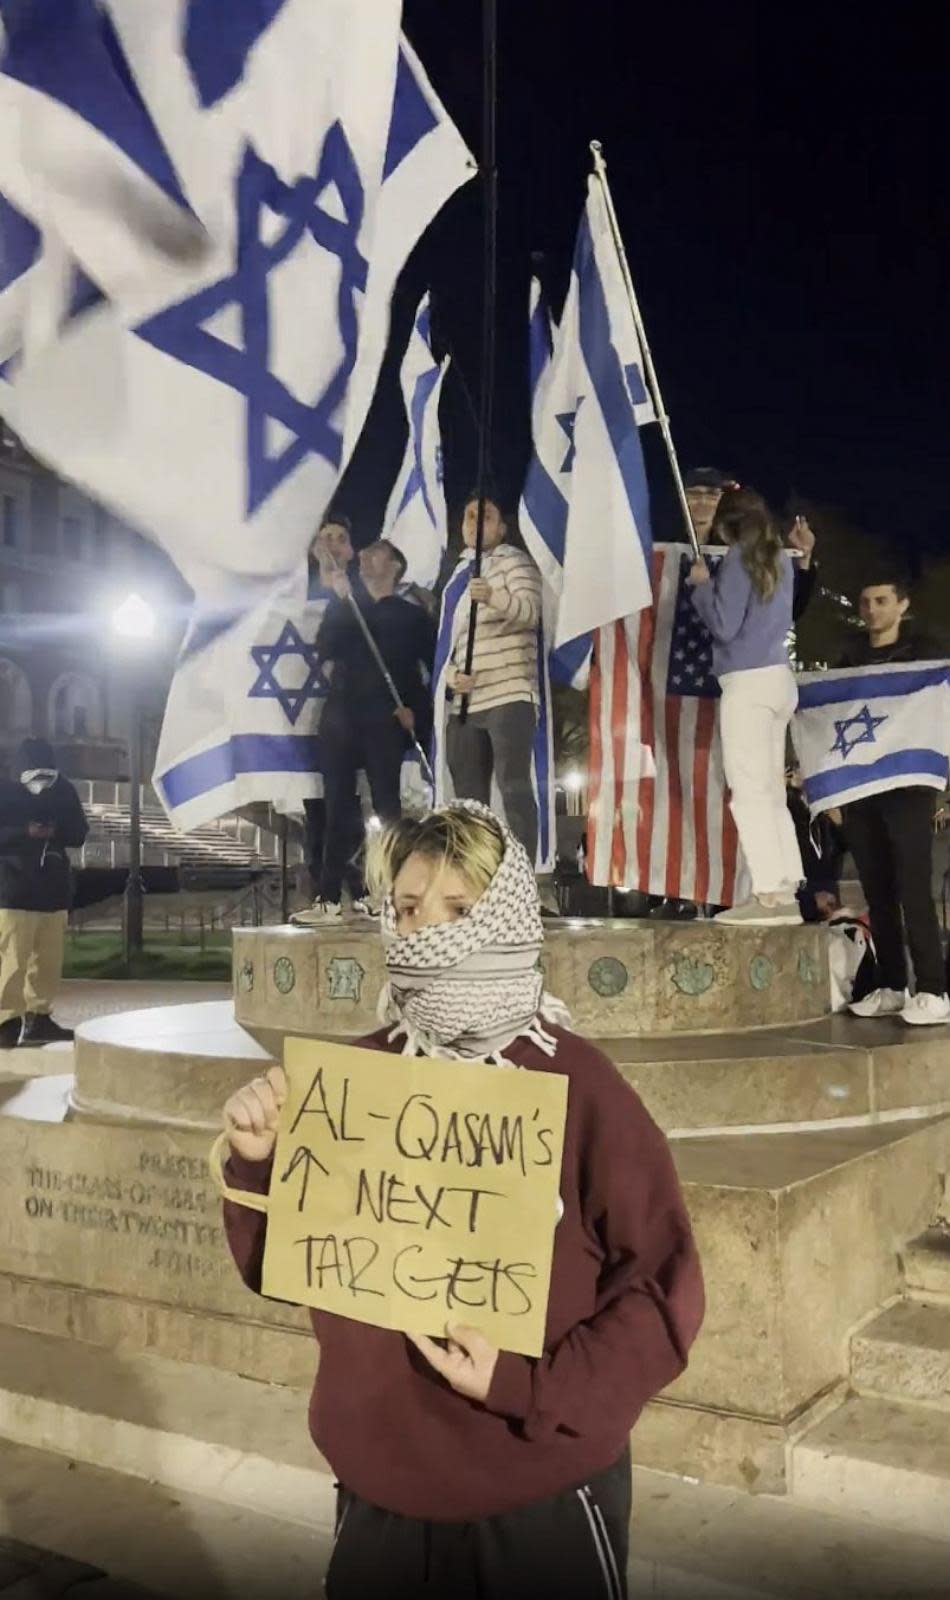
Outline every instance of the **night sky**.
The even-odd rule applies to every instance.
[[[911,2],[874,18],[869,6],[750,3],[636,5],[629,0],[500,0],[500,240],[495,472],[503,497],[517,499],[529,448],[525,312],[533,252],[542,253],[541,275],[557,311],[563,297],[589,162],[589,139],[603,140],[617,210],[683,466],[716,463],[761,488],[780,509],[792,494],[839,506],[858,525],[917,555],[950,553],[947,483],[950,478],[950,126],[950,22],[946,7]],[[427,284],[432,289],[436,343],[451,349],[477,404],[481,289],[481,197],[474,183],[451,202],[406,268],[395,305],[392,347],[368,430],[340,497],[367,538],[382,512],[404,446],[396,370],[414,305]],[[480,153],[481,8],[476,0],[405,0],[405,28],[474,153]],[[457,376],[443,402],[449,497],[456,502],[473,482],[477,443],[471,410]],[[670,532],[666,476],[655,443],[648,445],[657,537]]]

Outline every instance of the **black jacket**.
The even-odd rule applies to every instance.
[[[931,661],[946,659],[950,653],[947,648],[931,637],[917,633],[910,629],[901,629],[895,642],[890,645],[878,648],[872,647],[869,635],[863,631],[848,641],[837,667],[877,666],[897,662]]]
[[[808,568],[802,567],[800,561],[795,561],[794,566],[793,613],[793,622],[797,622],[804,613],[811,601],[817,581],[817,566],[814,560]]]
[[[81,847],[88,830],[88,823],[76,790],[68,780],[60,775],[47,789],[35,796],[20,782],[0,779],[0,909],[49,912],[68,909],[70,902],[70,868],[65,849]],[[30,838],[30,823],[52,826],[53,834],[48,838]]]
[[[360,586],[353,589],[362,613],[403,702],[414,712],[421,738],[431,718],[431,694],[422,672],[431,675],[435,646],[435,624],[420,606],[395,594],[374,602]],[[392,718],[394,701],[348,602],[335,598],[329,603],[317,634],[316,647],[321,660],[333,663],[329,701],[345,705],[349,715],[364,722]]]

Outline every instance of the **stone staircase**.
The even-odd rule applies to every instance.
[[[805,1434],[790,1450],[789,1490],[802,1503],[870,1519],[904,1532],[946,1539],[950,1530],[950,1220],[945,1199],[934,1225],[908,1244],[902,1255],[903,1295],[864,1323],[850,1338],[850,1385],[844,1403]]]

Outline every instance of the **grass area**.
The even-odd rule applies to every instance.
[[[104,979],[127,979],[231,981],[231,938],[228,932],[217,932],[205,936],[205,949],[201,949],[197,941],[183,943],[180,934],[146,930],[144,949],[130,964],[126,963],[121,932],[107,931],[73,932],[67,933],[64,972],[65,978]]]

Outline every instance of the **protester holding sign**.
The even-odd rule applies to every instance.
[[[721,689],[720,726],[725,774],[731,793],[731,808],[752,881],[753,894],[746,903],[720,913],[718,920],[756,925],[763,923],[794,924],[802,921],[795,894],[804,875],[795,831],[786,803],[785,778],[786,734],[798,698],[785,644],[792,625],[794,580],[791,556],[783,548],[780,532],[763,499],[751,489],[724,490],[717,509],[714,532],[730,548],[712,577],[704,559],[698,558],[691,569],[692,604],[713,638],[713,668]]]
[[[442,1340],[316,1311],[312,1314],[322,1358],[310,1416],[313,1439],[341,1481],[338,1534],[327,1582],[329,1600],[389,1600],[421,1594],[478,1593],[482,1600],[525,1600],[543,1594],[570,1600],[625,1596],[630,1493],[629,1434],[644,1405],[681,1372],[703,1316],[703,1277],[666,1140],[610,1060],[569,1030],[562,1005],[544,992],[539,962],[543,933],[534,874],[525,850],[485,807],[461,802],[386,830],[371,866],[384,903],[382,922],[388,977],[383,1003],[386,1026],[365,1043],[374,1050],[443,1061],[490,1074],[514,1067],[566,1077],[567,1103],[543,1352],[535,1358],[496,1348],[477,1327],[486,1292],[461,1283]],[[232,1153],[225,1173],[232,1188],[262,1196],[270,1190],[276,1140],[289,1082],[277,1066],[230,1099],[224,1113]],[[261,1214],[229,1202],[224,1216],[232,1253],[247,1284],[259,1290],[268,1223]],[[464,1181],[499,1188],[488,1161]],[[405,1214],[408,1242],[422,1241]],[[417,1277],[419,1297],[437,1292]]]

